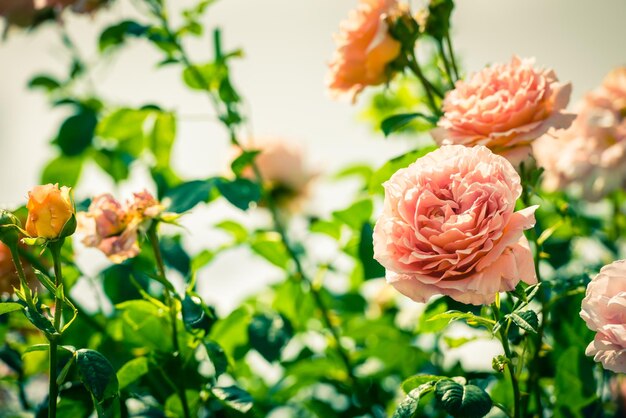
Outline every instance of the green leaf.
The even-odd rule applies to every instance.
[[[188,328],[193,329],[203,328],[203,323],[205,322],[206,316],[205,312],[201,304],[201,300],[199,298],[190,296],[191,295],[186,294],[182,302],[182,313],[183,321]]]
[[[117,377],[119,384],[119,389],[120,391],[124,389],[129,385],[148,373],[149,369],[149,360],[145,357],[138,357],[127,362],[119,369],[117,373]]]
[[[10,302],[4,302],[0,303],[0,315],[20,310],[24,309],[24,306],[18,303]]]
[[[216,379],[227,370],[228,364],[228,360],[224,351],[220,345],[213,341],[205,341],[204,346],[207,352],[207,354],[214,368],[215,372],[215,377]]]
[[[373,236],[373,229],[370,223],[366,221],[363,225],[361,232],[358,251],[359,258],[363,266],[363,272],[365,280],[376,278],[380,278],[385,276],[385,269],[378,261],[374,259]]]
[[[492,401],[488,394],[478,386],[472,385],[462,385],[452,380],[447,379],[438,381],[435,386],[435,397],[441,407],[447,412],[454,417],[467,418],[479,418],[485,416],[492,409]]]
[[[179,272],[185,277],[187,277],[190,271],[191,265],[191,259],[183,247],[181,242],[182,238],[179,234],[175,236],[165,236],[161,237],[159,242],[165,263]]]
[[[354,203],[346,209],[333,212],[333,217],[339,221],[344,223],[354,230],[357,231],[361,230],[364,223],[369,222],[373,211],[373,202],[369,199],[364,199]]]
[[[118,380],[115,371],[110,363],[103,355],[96,351],[88,349],[81,349],[76,351],[76,363],[79,378],[98,403],[102,403],[106,399],[116,396],[118,393]]]
[[[248,412],[253,407],[253,399],[248,392],[236,386],[229,386],[227,387],[215,387],[211,390],[214,396],[218,399],[225,405],[230,408],[242,413]]]
[[[434,381],[427,381],[416,388],[409,391],[403,401],[399,405],[391,418],[412,418],[416,416],[417,409],[419,402],[420,398],[427,393],[431,392],[434,388]]]
[[[190,67],[186,67],[183,72],[183,80],[188,87],[195,90],[200,90],[204,91],[209,90],[217,91],[221,85],[222,81],[228,74],[227,68],[223,65],[215,63],[209,63],[202,65],[195,65]]]
[[[537,333],[539,323],[537,315],[533,310],[527,310],[522,312],[514,312],[508,315],[507,316],[518,326],[528,332],[533,333]]]
[[[468,325],[476,327],[477,326],[483,326],[489,329],[493,328],[495,321],[476,315],[470,312],[464,313],[459,311],[451,310],[440,314],[435,315],[429,319],[430,321],[447,320],[450,322],[457,320],[464,320]]]
[[[185,416],[180,397],[177,393],[173,393],[165,402],[165,417],[170,418],[179,418]],[[199,417],[198,410],[200,402],[200,397],[198,392],[194,390],[185,390],[185,396],[187,400],[190,411],[190,415],[193,417]]]
[[[419,389],[415,389],[415,393],[411,392],[405,397],[394,412],[391,418],[411,418],[415,417],[417,410],[419,402],[420,394],[418,390]]]
[[[95,131],[98,121],[96,113],[91,109],[83,107],[79,112],[69,117],[62,123],[54,143],[58,145],[64,155],[72,157],[80,154],[91,146]]]
[[[149,137],[150,141],[150,147],[155,158],[156,162],[156,167],[164,169],[169,167],[172,148],[176,137],[176,118],[173,113],[165,112],[156,112],[154,123],[151,133]]]
[[[341,237],[341,223],[337,221],[318,220],[311,224],[309,230],[312,232],[324,234],[329,236],[334,239],[338,241]]]
[[[132,347],[143,347],[161,352],[168,352],[172,351],[172,345],[171,338],[169,338],[171,326],[165,312],[152,303],[145,300],[132,300],[116,305],[116,309],[122,311],[122,335],[124,343]]]
[[[97,125],[96,134],[103,139],[111,141],[111,146],[118,151],[122,151],[136,158],[141,154],[146,144],[146,134],[145,127],[147,118],[156,111],[148,109],[142,109],[120,108],[106,115]]]
[[[51,92],[61,87],[61,83],[55,79],[50,76],[44,75],[38,75],[31,79],[28,84],[28,87],[32,89],[35,88],[44,88],[47,92]]]
[[[383,183],[390,179],[391,176],[400,169],[407,167],[418,159],[438,148],[435,146],[428,146],[426,147],[411,151],[407,153],[392,159],[386,163],[373,174],[369,184],[369,190],[370,194],[382,194],[384,190],[382,186]]]
[[[238,178],[231,181],[224,179],[217,182],[217,187],[221,194],[225,198],[236,207],[242,210],[247,210],[250,206],[251,203],[256,203],[261,199],[262,191],[261,187],[256,183],[250,180],[242,178]]]
[[[252,239],[250,244],[253,251],[271,263],[282,269],[287,269],[290,259],[290,257],[279,234],[274,232],[269,232],[265,233],[257,233]]]
[[[253,317],[248,327],[248,334],[251,347],[258,351],[269,363],[280,359],[282,350],[287,344],[293,336],[293,329],[289,320],[281,314],[258,314]]]
[[[234,354],[242,355],[246,352],[236,350],[240,347],[248,347],[247,325],[251,322],[251,312],[244,306],[235,310],[225,318],[217,322],[212,329],[210,335],[210,339],[215,341],[221,346],[228,357],[237,360],[239,357]]]
[[[52,335],[57,332],[54,327],[50,320],[49,320],[38,311],[34,310],[29,307],[24,307],[24,314],[29,321],[36,327],[40,330],[47,334]]]
[[[411,376],[402,382],[402,388],[404,392],[408,394],[413,390],[418,388],[421,386],[430,382],[434,382],[447,378],[442,376],[423,374],[419,375]]]
[[[102,52],[112,47],[118,46],[124,42],[128,36],[138,37],[144,35],[149,28],[133,21],[127,20],[108,27],[101,33],[99,40],[99,50]]]
[[[563,417],[572,416],[583,416],[580,412],[582,408],[587,406],[597,398],[594,392],[596,386],[587,382],[594,382],[593,369],[593,363],[583,355],[582,350],[576,346],[571,346],[561,354],[556,363],[556,373],[554,383],[554,387],[556,399],[555,405],[557,413],[555,415]]]
[[[399,130],[414,120],[418,118],[422,118],[431,123],[433,127],[436,126],[437,120],[436,118],[420,113],[412,113],[408,114],[400,114],[391,116],[383,120],[381,124],[381,129],[386,137],[392,133]]]
[[[252,164],[255,158],[260,152],[259,150],[246,150],[239,155],[231,164],[231,169],[236,176],[239,177],[241,176],[244,170]]]
[[[245,242],[248,236],[248,231],[240,224],[233,221],[226,220],[219,223],[214,226],[230,234],[234,239],[237,244]]]
[[[209,201],[213,189],[215,185],[215,179],[210,179],[208,180],[197,180],[184,183],[168,191],[166,195],[167,198],[171,199],[171,203],[168,209],[169,211],[177,213],[182,213],[191,209],[200,203]]]
[[[84,159],[82,156],[69,157],[65,155],[61,155],[56,158],[48,162],[43,171],[41,177],[41,182],[44,184],[51,183],[53,184],[58,183],[70,187],[75,187],[80,177],[82,170]]]

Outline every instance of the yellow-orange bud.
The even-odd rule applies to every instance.
[[[46,185],[35,186],[29,194],[29,199],[27,204],[28,214],[26,225],[26,231],[32,237],[37,237],[49,239],[55,239],[60,237],[67,222],[73,218],[75,212],[70,193],[70,188],[64,186],[59,189],[58,184],[48,184]]]

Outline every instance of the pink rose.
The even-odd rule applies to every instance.
[[[307,166],[304,150],[296,143],[274,138],[263,138],[250,141],[249,148],[261,151],[256,157],[255,162],[266,185],[280,206],[290,209],[298,209],[299,204],[307,197],[311,181],[318,175]],[[249,166],[242,174],[249,179],[254,179],[255,175]]]
[[[575,116],[563,112],[569,101],[572,85],[559,83],[554,71],[534,69],[534,59],[521,59],[514,56],[509,64],[498,64],[488,67],[473,75],[466,81],[458,81],[454,90],[447,93],[443,103],[444,115],[438,123],[439,128],[433,130],[432,134],[438,144],[484,145],[496,153],[504,156],[515,164],[524,159],[531,152],[530,143],[553,128],[558,129],[569,127]]]
[[[535,206],[515,212],[515,204],[522,191],[519,175],[506,159],[493,153],[484,146],[468,147],[453,145],[442,147],[419,159],[408,167],[398,171],[384,184],[385,192],[384,207],[374,229],[374,256],[387,270],[387,281],[403,294],[418,302],[424,302],[434,295],[447,295],[458,301],[477,305],[493,303],[497,292],[513,290],[520,280],[530,284],[536,282],[533,258],[523,231],[534,226]]]
[[[626,185],[626,121],[625,117],[626,103],[626,68],[611,71],[599,88],[587,94],[579,107],[578,116],[571,127],[555,136],[544,136],[533,144],[534,154],[539,164],[545,170],[543,187],[547,190],[552,191],[560,190],[571,185],[578,185],[582,190],[584,197],[589,200],[597,200],[609,193]]]
[[[88,247],[98,248],[102,252],[114,263],[120,263],[139,254],[138,235],[139,230],[145,221],[155,218],[162,213],[163,207],[148,191],[134,194],[133,200],[124,206],[109,194],[100,195],[94,198],[87,212],[78,213],[79,229],[84,236],[82,242]]]
[[[587,287],[586,295],[582,302],[581,316],[591,330],[597,332],[594,339],[588,346],[585,353],[589,356],[593,356],[595,361],[603,364],[604,368],[612,371],[622,373],[626,372],[626,260],[620,260],[603,267],[598,275],[594,277]]]
[[[337,49],[333,60],[330,64],[327,85],[333,97],[348,96],[354,102],[357,96],[366,86],[377,85],[388,81],[389,77],[387,66],[399,56],[402,45],[389,34],[389,28],[386,22],[386,17],[403,10],[396,0],[361,0],[357,9],[352,12],[347,20],[341,23],[340,32],[335,38]]]

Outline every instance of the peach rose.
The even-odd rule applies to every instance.
[[[254,160],[266,185],[279,205],[285,208],[297,209],[300,203],[307,197],[309,187],[316,174],[307,166],[303,149],[296,143],[274,138],[262,138],[249,141],[249,148],[261,151]],[[242,175],[253,180],[255,176],[250,166],[243,171]]]
[[[598,89],[587,94],[579,107],[578,116],[571,127],[555,136],[544,136],[533,144],[534,153],[539,165],[544,168],[544,189],[551,191],[560,190],[571,185],[578,185],[582,190],[584,197],[589,200],[597,200],[609,193],[626,185],[626,67],[611,72]]]
[[[402,45],[389,34],[389,28],[386,22],[386,17],[402,10],[402,6],[395,0],[361,0],[357,9],[352,12],[347,20],[342,22],[340,26],[340,33],[335,38],[337,49],[333,60],[329,66],[329,73],[327,77],[327,85],[332,97],[347,96],[354,102],[358,94],[367,86],[382,84],[390,79],[387,66],[399,56]]]
[[[454,90],[447,93],[443,103],[444,116],[439,120],[438,127],[431,133],[438,144],[482,145],[486,146],[496,153],[504,156],[515,164],[527,157],[531,150],[530,143],[552,129],[568,128],[575,116],[563,112],[569,101],[572,85],[559,83],[554,71],[534,69],[534,59],[521,59],[514,56],[510,63],[493,65],[473,75],[466,81],[458,81]]]
[[[586,323],[589,329],[596,332],[595,339],[587,346],[586,355],[594,357],[594,361],[602,363],[605,369],[620,373],[626,373],[626,260],[620,260],[603,267],[587,286],[586,295],[582,302],[582,307],[580,315]]]
[[[87,212],[78,213],[79,229],[84,236],[82,242],[88,247],[98,248],[102,252],[114,263],[120,263],[139,254],[138,235],[140,228],[144,222],[160,215],[164,208],[147,190],[140,193],[135,193],[132,201],[127,203],[126,207],[109,194],[100,195],[94,198]]]
[[[386,278],[397,290],[415,301],[424,302],[434,295],[447,295],[460,302],[478,305],[492,303],[497,292],[513,290],[520,280],[530,284],[536,282],[533,257],[523,231],[534,226],[535,206],[515,212],[515,204],[522,191],[521,180],[512,165],[504,158],[494,154],[484,146],[470,147],[451,145],[442,147],[419,159],[408,167],[398,171],[384,184],[385,192],[384,207],[374,229],[374,256],[387,270]]]
[[[74,207],[71,196],[71,189],[64,186],[59,189],[58,184],[46,184],[48,185],[35,186],[29,194],[29,199],[27,204],[28,216],[25,229],[31,237],[39,237],[49,239],[54,239],[59,238],[66,224],[74,215]]]

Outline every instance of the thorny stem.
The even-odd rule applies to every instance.
[[[164,294],[166,303],[169,307],[170,316],[170,320],[172,324],[172,342],[174,353],[174,357],[176,361],[182,369],[181,353],[178,339],[177,318],[177,307],[175,299],[167,288],[164,288]],[[159,243],[157,232],[158,222],[154,221],[148,230],[148,237],[154,253],[159,274],[164,281],[167,281],[165,267]],[[184,385],[180,384],[177,387],[178,396],[180,398],[185,418],[191,418],[189,406],[184,387]]]
[[[335,341],[337,353],[341,360],[352,383],[356,386],[358,382],[356,378],[348,355],[341,343],[339,332],[332,323],[329,309],[324,302],[319,291],[305,272],[300,259],[292,245],[280,218],[279,211],[270,193],[265,193],[266,202],[271,214],[275,230],[279,234],[289,256],[293,260],[298,278],[306,283],[320,312],[325,325]],[[170,41],[179,53],[181,62],[188,69],[199,85],[203,86],[215,109],[220,112],[220,104],[203,77],[191,62],[184,48],[172,30],[166,15],[163,10],[153,6],[152,11],[159,19],[168,36]],[[247,150],[237,138],[235,126],[224,118],[220,118],[228,130],[231,142],[243,151]],[[264,184],[263,177],[256,163],[252,161],[251,166],[257,181],[260,185]],[[215,42],[218,47],[220,42]],[[220,51],[216,51],[220,57]]]
[[[451,88],[454,88],[454,85],[456,77],[453,75],[449,60],[446,55],[444,45],[442,39],[437,39],[437,46],[442,60],[444,65],[445,72],[450,84]]]
[[[508,339],[507,327],[501,326],[499,330],[500,338],[505,355],[509,361],[506,365],[511,381],[514,399],[514,413],[513,418],[521,418],[520,400],[521,396],[518,380],[513,366],[512,365],[512,351],[511,351]],[[495,303],[492,306],[494,318],[498,323],[501,319],[500,311]]]

